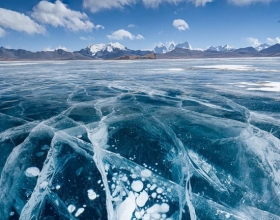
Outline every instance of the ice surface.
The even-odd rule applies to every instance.
[[[100,219],[119,220],[154,219],[174,220],[215,219],[230,220],[280,219],[280,140],[280,110],[278,89],[280,80],[279,72],[269,70],[280,70],[279,58],[269,59],[233,59],[187,60],[126,62],[106,61],[55,63],[57,62],[39,62],[35,65],[16,63],[12,65],[0,63],[0,145],[1,149],[0,168],[0,219],[7,220],[67,219],[76,220]]]

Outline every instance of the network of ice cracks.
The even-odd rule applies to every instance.
[[[75,95],[85,95],[82,90],[76,90],[67,101],[73,106],[60,114],[45,121],[25,123],[19,126],[2,131],[0,139],[6,146],[15,145],[6,161],[1,174],[0,219],[49,219],[94,219],[127,220],[142,219],[146,220],[227,219],[280,219],[280,142],[273,134],[264,131],[250,124],[250,121],[259,120],[261,116],[251,114],[247,109],[232,102],[214,97],[212,101],[210,95],[207,101],[198,96],[190,97],[179,95],[172,97],[160,94],[130,93],[122,93],[118,96],[79,103],[73,102]],[[16,123],[18,119],[5,115],[1,115],[3,121]],[[192,111],[192,106],[196,106],[196,111]]]

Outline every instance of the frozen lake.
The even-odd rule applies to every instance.
[[[269,219],[280,220],[280,58],[250,58],[246,59],[168,60],[133,61],[68,61],[46,62],[0,62],[0,173],[0,220],[22,219],[59,220],[69,219],[94,220],[132,220],[136,219],[153,220],[159,219],[180,220],[196,219],[207,220],[223,219],[238,220]]]

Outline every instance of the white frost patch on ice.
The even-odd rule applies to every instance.
[[[69,205],[68,208],[67,208],[70,213],[73,213],[75,210],[77,208],[73,205]]]
[[[229,217],[231,216],[228,212],[225,217],[227,218],[231,218]]]
[[[36,167],[30,167],[26,169],[25,174],[27,177],[36,177],[40,174],[40,170]]]
[[[157,186],[158,185],[154,184],[150,187],[150,190],[154,190]]]
[[[143,218],[143,220],[150,220],[151,218],[150,214],[145,214]]]
[[[244,82],[240,82],[239,84],[251,86],[258,86],[260,84],[254,83]]]
[[[120,179],[124,182],[127,182],[128,180],[127,176],[124,176]]]
[[[156,220],[160,219],[161,217],[162,216],[158,213],[154,213],[153,215],[152,213],[152,218]]]
[[[79,208],[75,214],[75,217],[77,217],[83,213],[85,209],[83,208]]]
[[[184,71],[184,69],[182,68],[169,68],[166,70],[171,71]]]
[[[225,70],[233,70],[240,71],[257,70],[251,65],[209,65],[207,66],[194,66],[194,68],[208,69]]]
[[[88,197],[91,201],[92,200],[96,199],[97,196],[95,192],[91,189],[87,191],[88,193]]]
[[[157,188],[156,192],[159,194],[161,194],[163,191],[163,189],[161,188]]]
[[[256,85],[261,87],[249,88],[247,88],[247,90],[256,91],[256,90],[261,91],[278,92],[280,92],[280,82],[263,82],[265,83],[260,83]]]
[[[138,196],[136,200],[136,204],[140,207],[141,207],[145,206],[146,202],[147,202],[149,197],[146,191],[142,191],[144,192],[141,192],[139,196]]]
[[[162,205],[161,203],[161,212],[166,213],[169,211],[169,205],[167,203],[163,203]]]
[[[153,174],[152,173],[150,170],[146,169],[141,171],[141,176],[145,178],[149,177]]]
[[[155,192],[151,194],[152,198],[156,198],[157,194]]]
[[[154,205],[146,210],[148,214],[152,214],[157,212],[160,211],[160,205],[158,204],[154,204]]]
[[[143,183],[141,181],[137,180],[138,181],[133,181],[131,185],[131,188],[136,192],[140,192],[143,188]]]
[[[118,220],[131,220],[132,218],[133,212],[134,212],[136,207],[135,202],[134,203],[135,198],[132,192],[130,192],[128,197],[118,206],[117,211]]]
[[[141,213],[139,212],[135,212],[135,216],[137,219],[141,219],[142,217]]]
[[[220,214],[224,214],[227,219],[231,217],[231,214],[227,212],[221,210],[217,210],[217,215]]]

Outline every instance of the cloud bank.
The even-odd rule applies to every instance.
[[[102,25],[99,25],[99,24],[94,27],[94,28],[98,30],[99,29],[104,29],[106,28]]]
[[[54,49],[50,46],[47,47],[42,50],[45,51],[54,51],[60,49],[65,50],[63,51],[71,52],[68,48],[64,47],[59,45],[59,46]]]
[[[113,40],[119,40],[128,39],[133,40],[137,39],[135,40],[140,40],[145,39],[142,35],[138,34],[139,35],[135,36],[128,31],[127,31],[123,29],[120,29],[116,31],[109,35],[107,35],[108,39]]]
[[[182,31],[189,29],[189,25],[183,20],[181,19],[177,19],[173,21],[173,26],[179,30]]]
[[[183,2],[187,3],[190,2],[196,5],[197,6],[204,6],[206,3],[214,1],[212,0],[83,0],[83,7],[91,10],[91,12],[95,13],[99,11],[104,10],[117,9],[115,8],[121,9],[125,7],[126,6],[130,6],[134,5],[139,2],[144,4],[146,7],[151,8],[155,8],[164,3],[175,4],[175,5]]]
[[[260,45],[261,44],[257,38],[249,37],[247,38],[246,39],[248,43],[249,43],[254,47],[256,47]]]
[[[256,3],[269,3],[273,1],[274,0],[228,0],[229,3],[234,4],[238,6],[244,6]]]
[[[33,11],[31,15],[35,20],[43,24],[47,24],[56,27],[60,26],[65,28],[71,31],[80,31],[78,30],[86,31],[90,31],[94,28],[94,24],[89,20],[87,15],[78,11],[75,11],[67,8],[65,4],[58,0],[54,3],[53,3],[46,1],[42,1],[37,4],[33,9]]]
[[[5,36],[6,34],[5,30],[0,27],[0,38]]]
[[[5,31],[3,28],[7,29],[11,29],[16,31],[25,32],[31,35],[36,34],[44,34],[46,30],[45,29],[45,28],[37,23],[28,16],[24,14],[14,11],[2,8],[0,8],[0,26],[2,27],[0,31],[2,33],[2,37],[4,33],[5,35]]]
[[[128,28],[135,28],[137,26],[134,24],[130,24],[129,23]]]
[[[268,44],[269,44],[273,45],[278,43],[279,45],[280,43],[280,38],[278,37],[274,38],[267,38],[267,40]]]
[[[198,7],[199,6],[205,6],[207,2],[208,3],[215,1],[213,0],[190,0],[194,3],[192,4],[196,4],[194,5]]]
[[[95,38],[91,36],[80,36],[80,40],[88,41],[95,40]]]

